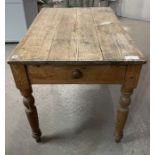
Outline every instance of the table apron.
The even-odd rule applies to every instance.
[[[27,65],[26,68],[28,75],[29,80],[31,84],[109,84],[119,84],[123,83],[125,76],[126,70],[126,66],[124,65]],[[76,71],[80,72],[78,76],[78,74],[77,72],[77,77],[73,75],[75,71],[75,75],[76,73]]]

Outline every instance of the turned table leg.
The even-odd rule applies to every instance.
[[[134,64],[136,65],[128,65],[126,71],[125,77],[123,82],[122,85],[120,101],[119,106],[117,112],[116,124],[115,133],[115,140],[116,142],[120,142],[123,136],[123,131],[128,115],[129,110],[129,106],[131,101],[130,97],[133,91],[133,89],[137,87],[139,77],[141,69],[142,66],[137,64],[138,65]]]
[[[119,106],[117,112],[116,128],[115,131],[116,129],[115,134],[115,140],[116,142],[120,142],[121,138],[122,140],[123,134],[123,130],[128,116],[130,101],[131,103],[130,95],[132,94],[133,90],[134,89],[128,89],[130,90],[122,88],[122,94],[121,94]]]
[[[31,84],[29,80],[29,76],[28,75],[26,66],[21,64],[13,64],[12,63],[11,68],[14,78],[16,85],[16,86],[20,91],[23,97],[23,102],[26,108],[26,114],[30,125],[32,130],[32,135],[36,140],[37,142],[41,141],[41,132],[39,128],[39,123],[37,111],[36,107],[34,103],[34,97],[32,95],[32,89]]]
[[[32,91],[30,90],[20,90],[23,97],[23,102],[26,108],[25,110],[27,118],[31,127],[32,131],[32,136],[37,140],[35,141],[40,142],[41,140],[41,132],[39,128],[39,123],[37,111],[36,107],[34,103],[34,97],[32,95]]]
[[[128,65],[126,71],[125,78],[122,85],[120,101],[119,106],[117,112],[116,124],[115,133],[115,141],[119,143],[123,136],[123,131],[128,115],[129,110],[129,106],[131,101],[130,97],[133,92],[134,88],[136,88],[138,83],[140,73],[141,69],[141,65],[136,64],[134,65]]]

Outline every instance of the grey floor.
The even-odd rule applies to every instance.
[[[149,89],[150,83],[149,79],[150,75],[149,68],[149,40],[150,36],[149,32],[149,23],[142,21],[132,20],[125,18],[121,18],[120,20],[137,45],[143,52],[147,58],[148,62],[143,68],[141,73],[141,77],[137,88],[132,96],[132,103],[130,107],[130,113],[126,125],[124,138],[121,143],[117,144],[114,141],[114,129],[116,110],[118,104],[120,93],[120,85],[43,85],[45,86],[37,85],[33,86],[34,94],[36,101],[36,107],[37,105],[40,120],[40,124],[43,134],[42,143],[38,144],[31,137],[30,127],[29,126],[24,111],[24,107],[22,103],[22,98],[19,92],[16,88],[13,79],[9,66],[6,63],[6,155],[149,155],[149,93],[150,95]],[[6,57],[15,46],[16,45],[6,44]]]

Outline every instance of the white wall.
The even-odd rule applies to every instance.
[[[150,16],[150,0],[118,0],[117,14],[121,16],[126,17],[132,18],[145,20],[149,21],[150,19],[149,20]]]
[[[5,41],[8,42],[18,42],[22,37],[25,32],[26,34],[27,26],[25,18],[24,7],[22,1],[18,0],[14,1],[11,1],[7,0],[5,4]]]
[[[5,14],[6,18],[5,23],[6,27],[5,32],[5,41],[8,42],[16,42],[20,41],[24,34],[26,33],[27,29],[32,22],[36,15],[37,15],[38,11],[37,4],[37,0],[5,0]]]

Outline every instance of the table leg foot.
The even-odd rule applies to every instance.
[[[123,134],[119,135],[116,134],[115,137],[115,142],[118,143],[120,142],[123,137]]]
[[[32,136],[36,141],[37,143],[41,142],[41,135],[39,136],[35,135],[35,137],[33,134]]]
[[[40,129],[39,130],[37,133],[32,132],[32,136],[36,141],[37,142],[41,142],[41,134],[42,136]]]

